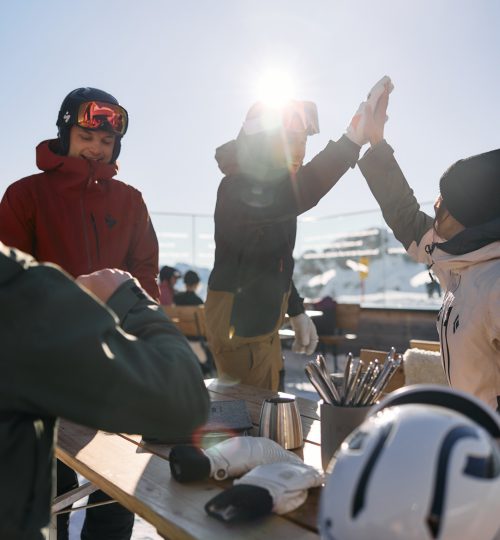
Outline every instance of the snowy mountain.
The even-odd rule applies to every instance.
[[[415,262],[409,258],[390,230],[378,228],[336,235],[319,250],[307,250],[297,257],[294,276],[294,282],[301,294],[310,299],[320,299],[328,295],[340,302],[361,303],[366,306],[409,307],[436,308],[440,306],[441,300],[436,290],[430,298],[428,288],[433,286],[425,265]]]

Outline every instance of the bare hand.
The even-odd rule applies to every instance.
[[[387,110],[390,90],[387,86],[379,99],[378,99],[375,110],[374,112],[368,102],[365,106],[365,117],[364,134],[371,144],[372,147],[384,139],[384,129],[387,118]]]
[[[81,286],[91,292],[103,302],[105,303],[121,284],[133,278],[130,273],[117,269],[103,269],[86,275],[81,275],[76,278],[76,282]]]

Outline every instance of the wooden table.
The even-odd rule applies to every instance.
[[[218,493],[232,485],[232,481],[218,482],[214,480],[185,484],[178,483],[171,476],[168,461],[170,446],[143,443],[140,436],[111,434],[90,429],[62,420],[60,424],[56,454],[58,458],[133,512],[141,516],[155,527],[160,535],[170,539],[196,539],[211,540],[243,538],[259,540],[267,538],[278,539],[319,539],[316,524],[318,501],[320,489],[310,489],[308,499],[301,507],[283,516],[272,515],[263,519],[241,524],[225,524],[207,515],[204,509],[205,504]],[[305,444],[297,453],[309,464],[321,467],[319,408],[318,402],[297,398],[302,420]],[[215,380],[206,381],[211,400],[242,399],[246,401],[256,433],[262,400],[279,394],[243,385],[224,385]]]

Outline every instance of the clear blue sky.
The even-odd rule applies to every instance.
[[[215,147],[236,136],[249,105],[255,100],[255,83],[262,71],[274,67],[291,71],[298,88],[296,97],[317,101],[322,132],[309,140],[308,160],[332,138],[339,138],[369,87],[385,73],[391,76],[395,85],[390,105],[386,137],[395,148],[398,159],[420,201],[435,199],[440,175],[456,159],[500,146],[500,3],[493,0],[341,0],[184,0],[180,2],[165,0],[20,0],[0,3],[0,67],[2,79],[0,104],[1,194],[11,182],[36,171],[34,147],[42,140],[54,137],[57,112],[65,94],[78,86],[94,86],[113,93],[130,112],[130,128],[123,142],[119,178],[141,189],[150,211],[180,211],[212,214],[220,174],[213,158]],[[350,171],[309,215],[320,216],[375,207],[375,203],[357,169]]]

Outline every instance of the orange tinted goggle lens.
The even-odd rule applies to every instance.
[[[128,114],[122,106],[96,101],[91,102],[86,102],[80,105],[78,113],[77,124],[81,127],[89,129],[111,128],[113,132],[119,135],[124,135],[127,129],[128,123]]]

